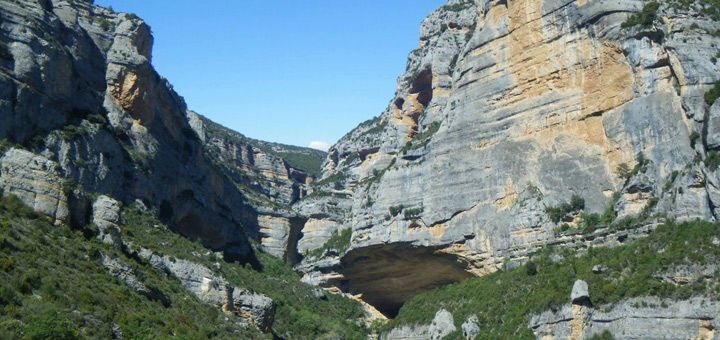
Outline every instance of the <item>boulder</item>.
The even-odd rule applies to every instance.
[[[574,304],[582,304],[589,303],[590,299],[589,291],[587,282],[580,280],[576,280],[573,286],[571,294],[571,302]]]
[[[479,321],[476,315],[472,314],[474,315],[469,316],[467,320],[460,326],[463,332],[463,336],[468,340],[472,340],[480,334],[480,330]]]

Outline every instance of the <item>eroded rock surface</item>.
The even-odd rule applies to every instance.
[[[455,269],[479,276],[495,271],[505,262],[512,264],[527,260],[527,254],[546,245],[571,242],[554,230],[560,225],[551,221],[545,211],[578,195],[584,199],[586,212],[602,212],[610,203],[619,217],[658,213],[680,220],[715,220],[720,199],[718,172],[704,161],[715,148],[717,104],[710,109],[702,97],[720,78],[720,67],[712,61],[720,38],[709,33],[720,29],[720,23],[698,12],[697,7],[676,8],[663,1],[654,22],[648,26],[621,27],[630,16],[641,11],[646,2],[565,0],[452,1],[433,12],[421,24],[420,47],[410,53],[406,72],[399,77],[395,96],[381,115],[356,127],[329,150],[322,177],[313,187],[314,194],[295,205],[300,212],[311,217],[304,227],[301,248],[312,251],[331,238],[334,230],[353,228],[348,249],[342,253],[307,257],[297,268],[304,272],[306,281],[347,290],[357,286],[358,270],[341,264],[364,252],[375,260],[367,262],[395,262],[394,254],[373,251],[384,248],[429,249],[441,259],[448,254],[457,260],[446,262],[444,273]],[[385,277],[404,277],[402,266],[386,266]],[[420,284],[403,295],[408,296],[436,286]],[[373,285],[364,285],[364,297],[380,294]],[[626,178],[617,170],[622,165],[637,169]],[[391,297],[396,286],[388,283],[383,294]],[[461,280],[465,275],[445,275],[447,281]],[[317,209],[318,205],[334,208],[326,212]]]
[[[717,301],[701,298],[677,301],[652,298],[637,298],[627,300],[611,306],[601,306],[587,310],[587,320],[578,321],[577,307],[566,305],[556,312],[549,311],[533,317],[529,325],[537,338],[576,339],[586,339],[604,332],[608,331],[617,339],[714,339],[720,310]]]

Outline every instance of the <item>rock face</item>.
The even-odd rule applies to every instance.
[[[149,26],[135,15],[115,12],[80,0],[22,0],[0,2],[0,14],[3,24],[0,28],[0,139],[18,144],[29,152],[12,149],[3,157],[2,186],[5,192],[15,194],[42,214],[50,216],[59,224],[75,217],[84,217],[90,208],[87,200],[63,193],[62,183],[73,183],[64,191],[92,192],[111,196],[126,204],[138,199],[159,212],[162,219],[176,231],[215,250],[222,250],[232,258],[243,259],[250,255],[249,239],[260,241],[268,251],[282,258],[288,251],[288,239],[294,234],[289,229],[297,215],[288,206],[304,195],[311,176],[292,167],[278,155],[305,154],[324,158],[324,153],[296,147],[274,145],[275,155],[253,148],[250,143],[237,143],[216,132],[220,129],[227,135],[234,132],[226,128],[208,128],[209,122],[187,108],[184,101],[151,65],[153,39]]]
[[[399,79],[395,96],[382,115],[355,128],[330,149],[321,179],[314,184],[313,193],[295,207],[308,218],[299,243],[302,249],[314,250],[331,237],[333,230],[353,228],[349,248],[332,261],[310,255],[297,268],[305,273],[306,281],[334,287],[380,301],[395,301],[383,311],[391,314],[407,296],[468,276],[448,274],[441,279],[408,274],[403,268],[412,264],[418,272],[439,270],[434,264],[441,263],[443,273],[468,273],[479,276],[497,270],[505,262],[523,261],[527,250],[557,241],[556,225],[544,211],[569,200],[573,194],[583,198],[586,212],[602,212],[610,203],[619,217],[658,212],[677,219],[715,219],[720,198],[718,171],[702,162],[716,146],[714,121],[717,104],[710,110],[702,97],[720,77],[720,67],[712,61],[720,38],[706,32],[716,32],[720,25],[691,6],[674,6],[663,1],[652,25],[621,27],[625,21],[643,8],[643,1],[527,0],[505,1],[484,0],[450,2],[433,12],[421,25],[420,47],[410,53],[406,71]],[[365,271],[361,261],[368,256],[390,265]],[[417,253],[426,254],[427,267],[409,261]],[[627,180],[618,169],[623,164],[629,169],[638,168]],[[396,293],[405,290],[400,299]]]
[[[617,339],[714,339],[720,313],[717,302],[700,298],[678,301],[669,301],[652,298],[644,298],[627,300],[612,306],[593,308],[588,311],[587,320],[579,324],[577,314],[572,306],[566,305],[556,312],[549,311],[533,317],[530,326],[537,338],[576,339],[586,339],[604,332],[608,331]]]
[[[438,340],[455,331],[456,329],[454,324],[453,315],[445,309],[440,309],[436,314],[430,325],[425,325],[406,326],[394,329],[387,334],[383,334],[380,338],[384,340],[417,339],[427,339]]]
[[[178,278],[186,289],[196,296],[200,300],[221,308],[226,314],[235,315],[250,321],[261,330],[268,331],[272,325],[274,319],[275,305],[269,297],[244,289],[231,286],[223,277],[216,274],[209,268],[190,261],[164,256],[160,256],[147,249],[140,249],[137,255],[149,262],[154,267],[164,271]]]
[[[58,164],[48,159],[20,149],[13,148],[6,152],[0,159],[0,194],[14,194],[27,205],[31,207],[37,212],[52,218],[56,224],[69,222],[68,200],[63,187],[64,182],[58,170]]]

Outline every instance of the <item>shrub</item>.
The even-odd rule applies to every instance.
[[[618,176],[626,181],[630,179],[632,176],[632,170],[627,163],[622,163],[616,167],[616,173]]]
[[[31,339],[55,339],[59,340],[72,339],[80,339],[80,334],[79,329],[68,319],[60,314],[61,313],[52,309],[49,309],[41,314],[34,317],[31,323],[28,324],[25,329],[26,336]]]
[[[529,276],[533,276],[537,274],[537,266],[534,262],[530,261],[526,264],[526,274]]]
[[[705,166],[712,171],[715,171],[720,165],[720,155],[715,151],[710,151],[704,161]]]
[[[615,340],[615,338],[609,330],[605,330],[601,333],[599,333],[592,336],[589,340]]]
[[[696,140],[700,138],[700,134],[696,131],[692,131],[689,136],[690,139],[693,144],[697,141]]]
[[[15,267],[15,260],[11,257],[4,257],[0,259],[0,269],[3,271],[7,272],[13,270]]]
[[[317,257],[325,253],[326,250],[334,249],[341,253],[345,252],[349,248],[351,240],[352,232],[352,228],[347,228],[339,231],[338,230],[334,231],[331,236],[321,248],[315,249],[310,252],[309,251],[309,255]]]
[[[570,213],[579,211],[585,209],[585,200],[581,197],[575,194],[574,193],[571,197],[570,203],[564,202],[554,207],[547,207],[545,211],[549,218],[555,223],[559,222],[566,216]]]
[[[711,107],[720,96],[720,82],[716,82],[712,89],[705,93],[704,98],[706,102]]]
[[[397,206],[392,206],[388,208],[389,212],[391,216],[396,216],[403,210],[403,206],[401,205]]]
[[[417,208],[409,208],[404,210],[403,212],[406,220],[413,219],[417,217],[421,214],[423,213],[424,209],[423,207],[419,207]]]
[[[622,28],[628,28],[636,26],[640,26],[643,28],[650,28],[654,23],[657,18],[657,12],[659,8],[659,3],[655,1],[650,2],[646,3],[641,12],[630,17],[624,22],[621,25]]]
[[[11,52],[10,51],[9,47],[5,42],[1,41],[0,42],[0,58],[7,60],[11,60],[14,58]]]
[[[60,133],[61,138],[66,141],[70,141],[80,136],[84,133],[84,130],[80,127],[73,125],[68,125],[64,127],[63,127]]]
[[[11,287],[3,284],[0,288],[0,306],[15,305],[20,305],[20,300],[15,290]]]
[[[5,139],[0,139],[0,154],[4,154],[11,146],[10,142],[9,142]]]
[[[103,125],[107,123],[107,121],[106,117],[101,114],[92,114],[87,117],[88,121],[89,121],[92,123]]]

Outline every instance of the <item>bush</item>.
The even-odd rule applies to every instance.
[[[720,155],[715,151],[710,151],[704,161],[705,166],[712,171],[715,171],[720,165]]]
[[[389,212],[391,216],[396,216],[403,210],[403,206],[401,205],[397,206],[392,206],[388,208]]]
[[[0,139],[0,154],[4,154],[5,152],[11,148],[12,144],[5,139]]]
[[[643,28],[650,28],[654,23],[657,18],[657,12],[659,8],[659,3],[655,1],[651,1],[646,4],[645,5],[640,13],[635,14],[630,17],[624,22],[621,25],[622,28],[628,28],[636,26],[640,26]]]
[[[339,230],[334,231],[331,236],[321,248],[312,250],[309,254],[315,256],[320,256],[325,253],[326,250],[334,249],[341,253],[345,252],[349,248],[351,240],[352,232],[352,228],[348,228],[338,231]]]
[[[406,220],[414,219],[423,213],[424,209],[423,207],[419,207],[417,208],[409,208],[404,210],[404,216]]]
[[[82,135],[85,131],[80,127],[73,125],[68,125],[64,127],[63,127],[60,133],[61,138],[66,141],[70,141]]]
[[[533,276],[537,274],[537,266],[534,262],[530,261],[526,264],[526,274],[529,276]]]
[[[88,121],[89,121],[92,123],[103,125],[104,125],[108,122],[107,121],[106,117],[100,114],[92,114],[87,117]]]
[[[30,339],[55,339],[59,340],[72,339],[80,339],[80,334],[79,329],[75,326],[73,322],[56,311],[52,309],[48,309],[47,311],[33,318],[32,322],[27,325],[25,329],[26,337]]]
[[[626,181],[630,179],[632,177],[633,173],[632,169],[631,169],[627,163],[621,163],[616,169],[616,174],[621,178]]]
[[[11,287],[3,284],[0,288],[0,306],[15,305],[20,305],[20,300],[15,290]]]
[[[706,102],[711,107],[720,96],[720,82],[716,82],[712,89],[705,93],[704,97]]]
[[[609,330],[604,330],[602,333],[596,334],[592,336],[589,340],[615,340],[615,338]]]
[[[7,60],[11,60],[14,58],[10,50],[8,45],[5,42],[1,41],[0,42],[0,58]]]
[[[545,211],[549,218],[555,223],[559,222],[566,216],[570,213],[580,211],[585,208],[585,200],[581,197],[575,194],[574,193],[571,197],[570,203],[564,202],[554,207],[549,207],[545,209]]]

